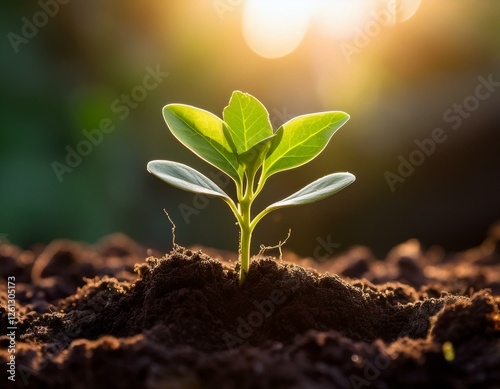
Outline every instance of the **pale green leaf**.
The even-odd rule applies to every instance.
[[[266,109],[259,100],[247,93],[235,91],[232,95],[228,106],[223,109],[223,118],[228,127],[229,132],[236,147],[237,153],[240,154],[247,151],[259,142],[273,134],[272,126],[269,120],[269,115]]]
[[[186,165],[176,162],[170,161],[156,160],[148,163],[147,168],[148,171],[165,182],[179,189],[191,192],[198,193],[230,200],[230,197],[218,186],[206,176],[194,169]]]
[[[240,183],[243,169],[240,166],[238,162],[234,147],[231,143],[231,138],[226,134],[227,130],[222,120],[211,113],[195,107],[181,104],[171,104],[163,107],[163,116],[172,134],[184,145],[201,158],[224,172],[236,181]]]
[[[267,207],[266,211],[270,211],[281,208],[311,203],[321,200],[334,194],[346,187],[355,181],[355,176],[349,173],[334,173],[323,177],[309,184],[300,190],[284,199],[273,204]]]
[[[277,172],[294,168],[303,165],[316,157],[326,146],[333,135],[349,118],[348,113],[337,111],[324,112],[305,115],[294,118],[282,125],[277,131],[270,150],[263,164],[263,175],[266,178]]]

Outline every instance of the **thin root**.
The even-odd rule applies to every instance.
[[[290,237],[291,233],[291,229],[289,229],[287,236],[284,240],[285,241],[279,241],[279,243],[277,245],[273,246],[266,246],[261,244],[260,246],[260,250],[258,254],[259,257],[262,257],[265,251],[278,248],[277,249],[279,250],[279,256],[280,262],[282,259],[282,251],[281,247],[285,244]]]
[[[164,208],[163,210],[166,215],[172,226],[172,242],[173,248],[174,250],[178,248],[180,246],[174,241],[176,240],[175,229],[176,231],[176,226],[172,219],[171,218],[168,213]]]

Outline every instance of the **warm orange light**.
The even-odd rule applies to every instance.
[[[328,34],[340,38],[344,38],[353,35],[356,28],[360,27],[367,20],[372,9],[371,2],[364,0],[320,0],[318,3],[317,19],[319,28]]]

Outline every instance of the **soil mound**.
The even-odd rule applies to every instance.
[[[253,260],[245,286],[238,287],[238,265],[216,259],[200,252],[176,246],[172,252],[160,258],[157,253],[146,251],[123,235],[113,235],[94,247],[66,241],[57,241],[38,251],[28,252],[9,245],[0,245],[0,277],[16,276],[16,306],[18,323],[16,333],[16,382],[7,382],[7,387],[54,388],[363,388],[439,387],[444,388],[500,388],[500,256],[498,231],[494,231],[481,247],[453,255],[446,254],[435,248],[423,253],[417,241],[410,241],[395,248],[384,262],[376,260],[366,248],[353,248],[330,262],[316,263],[288,255],[295,263],[266,258]],[[0,326],[9,328],[6,282],[1,283]],[[10,338],[1,335],[0,362],[7,363]]]

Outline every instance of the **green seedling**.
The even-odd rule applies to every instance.
[[[354,182],[355,176],[349,173],[333,173],[320,178],[282,200],[270,205],[252,217],[251,211],[253,202],[262,190],[267,180],[276,173],[298,167],[312,160],[324,149],[333,135],[350,117],[347,113],[338,111],[322,112],[298,116],[285,123],[274,132],[270,122],[268,112],[261,102],[249,94],[235,91],[232,95],[228,106],[224,107],[222,119],[202,109],[182,104],[169,104],[163,108],[163,116],[172,134],[185,146],[202,159],[219,169],[230,177],[236,184],[236,202],[209,178],[189,166],[177,162],[156,160],[149,162],[147,166],[148,171],[174,187],[187,191],[220,198],[228,205],[234,214],[240,229],[239,256],[241,267],[239,278],[240,285],[244,284],[249,268],[251,240],[254,229],[263,217],[277,209],[315,202],[332,195]]]

